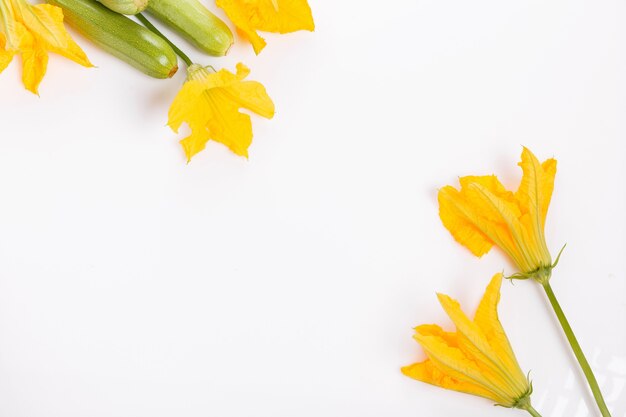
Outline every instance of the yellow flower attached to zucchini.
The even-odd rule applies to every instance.
[[[523,148],[520,165],[523,171],[523,177],[518,190],[514,193],[505,189],[496,176],[468,176],[460,178],[460,191],[451,186],[446,186],[441,189],[438,196],[440,217],[444,225],[458,242],[465,246],[475,255],[479,257],[486,253],[495,245],[504,251],[513,261],[521,271],[510,278],[524,279],[532,278],[540,282],[546,282],[550,278],[552,270],[558,260],[553,264],[552,259],[545,240],[544,229],[547,212],[553,190],[557,161],[550,158],[541,164],[530,150]]]
[[[48,60],[48,52],[54,52],[86,67],[92,66],[84,52],[72,39],[63,25],[63,11],[58,7],[46,4],[32,5],[24,0],[0,0],[0,73],[8,66],[16,54],[21,54],[23,65],[22,79],[25,86],[28,90],[36,94],[38,93],[38,87],[46,72]]]
[[[239,111],[241,107],[269,119],[274,116],[274,105],[262,84],[255,81],[245,81],[250,69],[240,63],[235,74],[223,69],[217,72],[210,68],[194,64],[189,67],[187,80],[170,107],[168,124],[176,133],[184,122],[191,128],[191,135],[181,141],[188,160],[205,148],[206,143],[212,139],[225,145],[238,155],[247,157],[253,135],[250,116]]]
[[[303,30],[313,31],[315,27],[311,10],[307,0],[216,0],[217,6],[223,9],[232,22],[248,37],[253,46],[255,53],[259,54],[266,44],[265,40],[258,35],[257,31],[263,31],[283,34]]]
[[[485,292],[473,320],[469,319],[461,309],[458,302],[446,295],[438,294],[439,301],[456,327],[456,332],[447,332],[437,325],[423,325],[416,327],[414,338],[423,348],[427,356],[427,360],[401,368],[404,374],[414,379],[444,388],[487,398],[500,406],[524,409],[535,415],[539,415],[531,406],[530,397],[532,390],[532,385],[521,369],[499,320],[497,311],[503,274],[495,274]]]

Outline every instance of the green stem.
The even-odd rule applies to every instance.
[[[542,284],[549,300],[561,325],[569,343],[581,367],[601,413],[603,417],[612,417],[607,407],[594,374],[579,344],[567,319],[557,300],[553,291],[548,281]]]
[[[530,415],[534,417],[542,417],[540,413],[536,410],[529,404],[524,408],[524,409],[529,412]]]
[[[145,25],[148,29],[165,40],[172,48],[179,57],[185,62],[188,67],[193,64],[190,58],[179,48],[173,43],[149,21],[146,17],[140,13],[135,15],[139,21]]]

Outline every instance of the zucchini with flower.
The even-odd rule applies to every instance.
[[[268,119],[273,118],[275,110],[274,104],[262,84],[256,81],[245,80],[251,71],[241,63],[237,64],[236,74],[224,69],[217,71],[210,66],[205,67],[194,63],[185,53],[168,39],[142,14],[137,14],[139,21],[168,42],[181,59],[187,66],[187,79],[170,108],[168,124],[177,134],[183,123],[187,124],[191,130],[191,135],[180,141],[189,162],[194,155],[203,150],[210,139],[227,146],[234,154],[246,157],[253,138],[251,119],[249,115],[241,112],[240,109],[245,109]]]

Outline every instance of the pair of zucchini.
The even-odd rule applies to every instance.
[[[163,38],[122,14],[135,14],[145,10],[173,28],[203,51],[214,56],[224,56],[233,42],[233,35],[225,23],[211,13],[197,0],[98,0],[55,0],[46,0],[51,4],[62,8],[66,22],[100,47],[135,67],[150,76],[157,78],[169,78],[178,70],[176,53]]]

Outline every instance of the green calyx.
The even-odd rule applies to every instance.
[[[208,66],[204,67],[200,65],[196,64],[192,64],[192,65],[188,67],[187,74],[187,81],[197,80],[198,81],[206,79],[209,75],[216,72],[212,66]]]
[[[532,279],[543,285],[549,282],[552,274],[552,270],[557,266],[560,259],[561,255],[567,245],[565,244],[561,249],[558,254],[556,260],[550,265],[541,265],[537,268],[529,272],[518,272],[509,276],[504,277],[510,280],[523,280]]]
[[[509,408],[527,409],[531,404],[531,395],[533,391],[533,386],[531,381],[528,391],[524,393],[521,397],[516,400]]]
[[[533,385],[530,379],[530,371],[527,376],[528,385],[528,389],[521,395],[510,403],[506,404],[497,403],[496,406],[507,408],[516,408],[523,409],[530,405],[530,397],[533,392]]]
[[[494,404],[497,406],[501,406],[507,408],[515,408],[527,411],[531,416],[536,417],[541,417],[540,413],[532,407],[531,402],[531,396],[533,389],[532,383],[529,379],[529,386],[528,390],[524,393],[517,399],[511,404]]]

